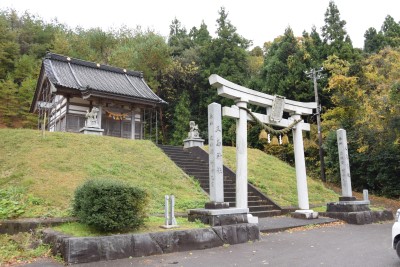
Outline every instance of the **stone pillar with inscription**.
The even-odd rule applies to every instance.
[[[208,123],[209,157],[209,179],[210,201],[209,203],[206,203],[206,208],[210,209],[214,208],[229,208],[229,203],[224,202],[223,168],[222,147],[222,133],[221,110],[221,105],[216,103],[211,103],[208,107]]]
[[[351,178],[349,160],[346,131],[340,128],[337,132],[337,138],[339,157],[342,192],[342,196],[339,197],[339,202],[335,202],[327,203],[327,211],[324,215],[328,217],[341,219],[351,224],[367,224],[371,223],[375,220],[376,221],[386,220],[387,215],[382,216],[383,213],[371,211],[369,207],[370,201],[366,199],[362,200],[358,200],[352,196]]]
[[[339,199],[342,201],[348,201],[357,200],[352,195],[351,177],[350,172],[349,157],[348,152],[347,139],[346,130],[342,129],[338,129],[340,130],[337,130],[337,138],[339,158],[342,193],[342,197]]]
[[[255,217],[252,217],[247,207],[241,208],[229,208],[229,203],[224,202],[223,179],[223,168],[222,143],[221,104],[213,103],[208,106],[208,122],[209,144],[209,178],[210,202],[206,203],[204,209],[190,209],[188,215],[188,221],[194,221],[199,220],[204,223],[213,226],[227,225],[252,222],[250,223],[256,223]],[[247,190],[247,182],[245,186]],[[246,197],[246,204],[247,202],[247,195]]]

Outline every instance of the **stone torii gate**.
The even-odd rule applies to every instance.
[[[263,123],[284,128],[292,124],[296,121],[300,120],[293,128],[293,137],[298,198],[298,203],[300,210],[294,212],[302,217],[309,218],[316,218],[319,214],[309,209],[308,193],[303,141],[302,130],[309,131],[311,126],[307,123],[304,123],[301,119],[301,115],[306,115],[313,114],[313,109],[317,109],[317,102],[312,102],[306,103],[280,98],[275,102],[276,97],[250,89],[241,86],[224,79],[216,74],[212,74],[209,78],[209,81],[212,86],[217,88],[218,95],[235,100],[236,105],[229,107],[223,107],[221,115],[237,119],[236,128],[236,208],[248,208],[247,195],[247,121],[255,120],[246,111],[248,103],[266,108],[267,114],[253,113],[254,116]],[[287,112],[292,116],[288,119],[282,118],[283,111]]]

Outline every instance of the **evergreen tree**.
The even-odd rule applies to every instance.
[[[9,73],[13,71],[15,66],[15,61],[18,57],[19,53],[19,45],[17,42],[17,33],[13,29],[13,25],[10,21],[10,15],[5,12],[1,12],[0,15],[0,79],[5,79]]]
[[[217,37],[211,40],[211,42],[203,46],[201,50],[201,72],[202,78],[200,90],[200,96],[201,111],[200,118],[205,118],[198,124],[201,129],[206,128],[207,109],[208,103],[217,102],[229,106],[233,104],[231,100],[224,98],[217,97],[217,90],[209,85],[208,79],[211,74],[217,74],[230,81],[242,85],[246,85],[249,76],[248,59],[248,52],[245,50],[250,46],[250,41],[239,35],[234,27],[228,18],[228,14],[224,8],[219,9],[219,17],[217,20]],[[233,120],[229,120],[229,125],[224,125],[224,129],[229,129],[234,122]],[[233,140],[231,135],[231,141],[224,138],[224,142],[231,144]]]
[[[189,107],[189,103],[190,105],[188,94],[185,92],[183,92],[178,103],[175,108],[174,117],[173,121],[174,129],[172,137],[171,144],[176,145],[182,145],[184,139],[186,139],[189,126],[190,116],[191,118]]]
[[[367,53],[376,53],[383,49],[384,47],[389,46],[393,48],[400,47],[400,21],[398,24],[389,14],[385,19],[379,32],[373,27],[369,28],[364,35],[365,38],[364,43],[364,51]]]
[[[315,26],[313,26],[311,30],[311,33],[309,35],[305,30],[303,33],[303,41],[304,47],[306,54],[306,56],[309,60],[312,68],[319,68],[324,60],[325,60],[326,54],[322,40],[318,32],[317,31]]]
[[[306,56],[306,51],[300,47],[298,39],[293,34],[292,28],[288,27],[285,31],[284,35],[275,39],[268,51],[265,57],[262,73],[262,78],[264,82],[264,88],[262,89],[265,93],[281,95],[289,99],[301,101],[313,101],[313,93],[310,81],[305,75],[304,71],[308,70],[310,63]]]
[[[375,28],[371,27],[365,32],[364,37],[365,38],[364,43],[364,51],[367,53],[375,53],[382,49],[384,45],[384,37],[381,32],[378,33]]]
[[[199,29],[198,29],[195,27],[192,28],[189,34],[195,45],[202,46],[207,45],[212,39],[209,32],[206,24],[205,24],[203,20],[202,22]]]
[[[251,42],[244,38],[237,33],[235,28],[228,19],[228,14],[223,7],[219,12],[219,17],[217,20],[217,38],[213,39],[208,45],[206,45],[202,51],[204,74],[207,79],[210,74],[215,73],[233,82],[240,84],[245,84],[248,69],[247,66],[247,54],[246,50]]]
[[[171,55],[174,57],[179,56],[187,49],[188,49],[193,46],[192,41],[189,36],[186,29],[182,26],[180,21],[176,18],[172,21],[172,22],[170,26],[170,31],[168,40],[168,44],[171,48]]]
[[[322,34],[323,40],[326,50],[327,56],[332,55],[336,55],[341,58],[346,60],[351,61],[353,57],[353,48],[351,40],[347,33],[345,29],[346,21],[341,19],[339,9],[333,1],[330,1],[327,9],[325,15],[325,24],[322,28]]]

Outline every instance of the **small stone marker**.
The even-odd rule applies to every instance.
[[[363,191],[363,199],[364,201],[368,201],[369,200],[368,191],[369,190],[365,189]]]
[[[174,215],[174,211],[175,199],[174,195],[165,195],[165,214],[164,212],[165,218],[165,225],[160,226],[160,227],[168,229],[169,228],[174,228],[178,227],[176,219]],[[170,202],[170,206],[169,204]]]
[[[345,197],[352,197],[352,193],[351,178],[350,173],[349,158],[348,154],[347,139],[346,132],[344,129],[341,129],[337,130],[337,138],[339,155],[340,169],[341,180],[342,192],[342,196]]]
[[[209,171],[210,193],[210,200],[213,202],[224,202],[223,181],[223,170],[222,147],[222,134],[221,111],[221,104],[213,103],[208,106],[208,124],[209,146]]]

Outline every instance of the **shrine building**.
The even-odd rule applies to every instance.
[[[97,116],[99,126],[103,131],[103,135],[132,139],[144,139],[146,121],[157,120],[156,110],[162,105],[167,103],[153,92],[146,83],[141,72],[133,71],[72,58],[54,53],[47,53],[42,63],[41,69],[31,107],[30,112],[38,114],[38,126],[50,131],[79,132],[85,125],[85,115],[95,107],[99,110]]]

